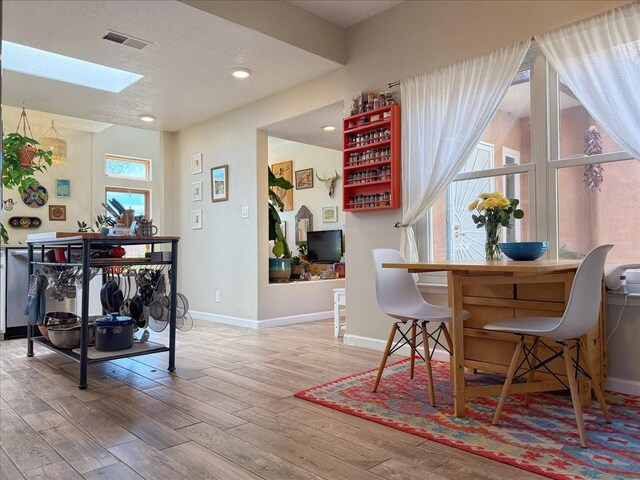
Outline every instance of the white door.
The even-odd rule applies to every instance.
[[[494,178],[481,178],[454,182],[446,190],[447,237],[447,260],[478,259],[485,258],[484,246],[485,242],[485,228],[478,229],[472,218],[472,213],[467,208],[482,192],[492,192],[494,188]],[[493,168],[494,156],[494,146],[490,144],[481,142],[477,146],[465,164],[460,173],[475,172]]]

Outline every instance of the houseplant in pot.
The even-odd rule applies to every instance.
[[[293,185],[287,180],[281,177],[276,177],[269,166],[268,172],[269,176],[269,240],[274,242],[272,252],[276,258],[269,258],[269,278],[270,282],[282,283],[288,281],[291,273],[291,253],[282,229],[279,211],[283,211],[284,205],[281,199],[272,188],[278,187],[285,190],[293,189]]]
[[[26,136],[16,132],[9,134],[3,138],[2,182],[4,188],[9,189],[17,189],[20,195],[31,184],[38,183],[34,175],[46,171],[48,167],[52,165],[51,151],[45,151],[37,147],[38,142],[32,138]],[[0,231],[3,243],[8,243],[8,236],[6,230],[3,225],[0,225]],[[27,160],[29,160],[28,166],[23,166],[23,163],[27,164]]]

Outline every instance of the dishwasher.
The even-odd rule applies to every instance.
[[[3,273],[4,292],[3,303],[5,318],[5,329],[4,336],[5,340],[27,337],[27,317],[24,313],[27,297],[29,282],[28,250],[24,247],[7,247],[5,253],[5,267]],[[46,292],[46,311],[59,311],[76,312],[76,298],[66,298],[61,301],[51,298],[52,289],[48,288]],[[34,251],[34,261],[41,261],[41,251]],[[38,329],[34,329],[35,335],[39,334]]]

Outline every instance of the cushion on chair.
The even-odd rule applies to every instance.
[[[488,324],[483,327],[484,329],[494,331],[500,331],[536,335],[543,335],[552,331],[557,327],[561,320],[561,317],[518,317],[499,322]]]

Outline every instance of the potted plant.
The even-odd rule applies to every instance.
[[[33,174],[39,172],[41,173],[47,170],[48,166],[52,165],[51,151],[45,151],[37,147],[38,142],[32,138],[26,136],[16,132],[8,134],[3,140],[2,184],[5,189],[17,189],[20,195],[31,184],[38,183]],[[8,243],[8,235],[4,226],[0,224],[0,233],[3,243]]]
[[[305,242],[303,242],[298,245],[298,251],[300,255],[299,255],[301,260],[307,260],[307,243]]]
[[[278,210],[283,211],[284,205],[281,199],[272,188],[277,187],[286,190],[292,189],[293,185],[287,180],[282,177],[276,177],[269,166],[268,172],[269,178],[269,240],[274,242],[272,252],[275,258],[269,258],[269,278],[270,282],[282,283],[288,281],[291,273],[291,253],[281,227],[281,221]]]

